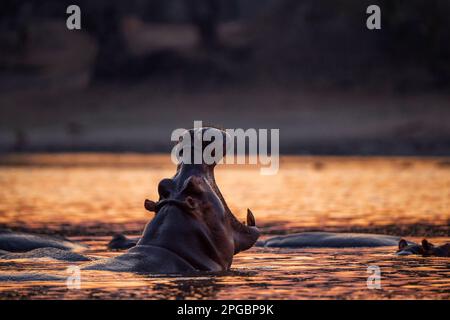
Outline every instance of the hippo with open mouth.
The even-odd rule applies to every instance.
[[[158,185],[159,200],[155,202],[150,200],[145,200],[145,209],[155,213],[154,218],[148,223],[140,239],[136,245],[123,254],[113,258],[94,262],[87,265],[83,269],[92,270],[124,271],[150,273],[180,273],[200,271],[224,271],[229,269],[232,263],[233,255],[250,248],[254,245],[260,234],[255,224],[255,219],[251,211],[247,211],[247,224],[239,222],[229,209],[215,182],[214,173],[215,163],[207,164],[202,161],[199,165],[181,162],[178,164],[176,173],[171,179],[163,179]],[[192,129],[187,132],[194,138],[199,134],[203,134],[209,130],[217,130],[226,139],[226,132],[213,128],[203,128],[196,130]],[[209,144],[202,142],[202,150]]]

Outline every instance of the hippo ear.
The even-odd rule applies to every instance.
[[[408,245],[407,241],[405,239],[401,239],[399,242],[398,247],[399,251],[400,251],[407,247]]]
[[[432,249],[434,246],[433,244],[429,242],[425,239],[423,239],[422,242],[422,246],[425,252],[426,252]]]
[[[145,209],[151,212],[155,212],[156,210],[156,203],[153,201],[146,199],[144,203],[144,205]]]

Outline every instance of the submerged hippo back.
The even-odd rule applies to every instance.
[[[64,250],[76,250],[83,249],[83,246],[74,243],[64,239],[60,239],[52,237],[30,234],[5,231],[0,232],[0,250],[11,252],[24,252],[40,248],[50,247],[59,249]]]
[[[314,232],[303,232],[305,233],[300,233],[270,238],[260,243],[258,246],[271,247],[301,248],[306,247],[329,248],[360,247],[398,246],[397,245],[401,237],[375,234],[349,233]]]

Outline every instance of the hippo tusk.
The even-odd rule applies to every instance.
[[[146,199],[144,203],[144,205],[145,209],[151,212],[156,212],[156,203],[153,201]]]
[[[253,214],[250,209],[247,209],[247,225],[250,226],[256,226],[255,218]]]

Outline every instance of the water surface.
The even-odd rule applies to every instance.
[[[216,171],[218,184],[230,208],[239,219],[244,220],[246,208],[251,208],[264,236],[306,230],[359,230],[403,235],[418,242],[425,236],[433,242],[439,243],[449,241],[450,201],[450,160],[443,158],[368,158],[286,157],[282,159],[279,174],[272,176],[260,176],[258,167],[246,166],[219,166]],[[169,277],[89,271],[82,271],[81,289],[68,289],[65,281],[15,282],[0,282],[0,298],[51,298],[74,299],[120,298],[143,299],[210,299],[330,299],[381,298],[407,299],[450,299],[450,258],[396,257],[394,247],[379,248],[313,249],[273,249],[253,248],[236,256],[231,271],[223,274]],[[144,198],[157,199],[157,183],[163,178],[173,176],[175,169],[167,155],[153,156],[129,155],[58,155],[10,156],[0,158],[0,225],[8,227],[67,235],[90,246],[87,254],[102,257],[112,256],[118,253],[106,251],[106,244],[113,232],[124,232],[137,235],[153,215],[143,209]],[[0,261],[0,273],[31,272],[66,275],[67,262],[44,260],[24,260]],[[378,266],[381,271],[381,290],[367,289],[368,266]]]

